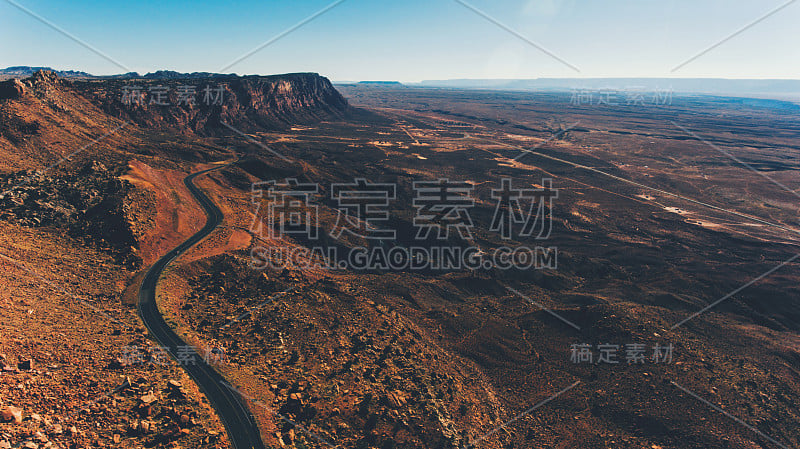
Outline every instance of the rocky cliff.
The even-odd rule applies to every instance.
[[[247,132],[265,129],[278,129],[287,127],[292,124],[305,124],[345,116],[350,108],[343,96],[336,90],[328,79],[315,73],[297,73],[293,74],[266,76],[186,78],[87,81],[73,82],[76,88],[83,91],[85,95],[107,113],[119,119],[128,120],[145,127],[166,128],[174,131],[212,135],[231,132],[223,123]]]

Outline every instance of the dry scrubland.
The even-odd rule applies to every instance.
[[[127,107],[117,100],[121,82],[65,81],[41,73],[28,81],[5,83],[0,91],[0,143],[3,189],[27,182],[0,200],[0,261],[4,266],[0,291],[0,407],[8,407],[0,422],[0,445],[28,442],[43,447],[226,447],[224,428],[177,363],[129,365],[120,360],[124,346],[153,346],[133,307],[143,269],[201,227],[205,219],[181,179],[220,160],[238,162],[196,180],[225,214],[222,226],[171,266],[160,283],[159,302],[168,322],[193,346],[225,348],[227,359],[217,369],[249,398],[267,447],[282,447],[431,448],[464,447],[575,382],[573,389],[479,441],[481,447],[765,448],[778,446],[680,389],[685,388],[788,447],[799,445],[800,313],[797,262],[786,266],[676,329],[677,323],[798,253],[798,198],[720,153],[721,148],[787,187],[798,189],[800,119],[793,105],[707,97],[676,97],[669,105],[571,105],[569,94],[496,92],[339,85],[350,105],[323,79],[312,75],[228,80],[232,95],[220,107]],[[494,204],[490,193],[505,176],[524,186],[538,185],[548,176],[560,193],[552,209],[554,228],[546,244],[558,247],[558,270],[520,270],[359,272],[350,270],[256,270],[249,266],[254,246],[302,246],[309,242],[253,234],[250,188],[253,181],[292,178],[325,186],[359,177],[398,185],[398,197],[389,208],[400,246],[413,244],[412,181],[445,177],[475,185],[474,243],[486,252],[508,243],[489,230]],[[570,361],[571,344],[673,344],[673,363],[618,364],[577,364]],[[31,174],[125,123],[118,131],[35,179]],[[320,228],[330,230],[337,220],[333,202],[321,201]],[[579,331],[510,291],[509,286],[580,327]],[[250,141],[221,127],[223,120],[246,133]],[[537,245],[533,238],[516,238],[510,245]],[[336,244],[346,249],[364,242],[347,239]]]

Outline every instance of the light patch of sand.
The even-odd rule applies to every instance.
[[[505,133],[505,137],[512,140],[519,141],[531,142],[534,141],[541,141],[542,139],[537,137],[521,135]]]
[[[668,206],[665,206],[664,209],[669,212],[675,213],[684,216],[690,213],[682,209]]]
[[[369,141],[368,144],[380,147],[387,147],[394,146],[395,144],[391,142],[377,141]]]
[[[575,205],[588,208],[595,209],[601,209],[601,205],[597,203],[593,203],[585,200],[578,200],[575,204]]]

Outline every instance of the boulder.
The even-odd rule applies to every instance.
[[[11,422],[15,424],[22,424],[22,410],[16,407],[10,406],[5,406],[0,409],[0,421],[5,422]]]
[[[385,398],[386,404],[391,407],[396,409],[402,407],[407,401],[404,394],[399,391],[394,391],[388,393]]]
[[[156,396],[151,392],[141,397],[140,400],[142,404],[149,405],[153,403],[157,400]]]
[[[0,100],[5,99],[16,99],[21,97],[25,93],[26,89],[25,85],[17,79],[12,79],[0,83]]]

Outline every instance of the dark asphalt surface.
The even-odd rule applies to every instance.
[[[213,231],[222,221],[223,215],[220,209],[192,182],[196,177],[224,167],[224,165],[188,175],[184,180],[186,186],[205,211],[208,220],[201,230],[157,261],[147,272],[140,288],[138,309],[141,317],[154,339],[169,352],[176,360],[177,346],[188,346],[167,324],[158,309],[155,296],[157,282],[165,268],[177,257],[199,242]],[[256,422],[241,396],[229,387],[222,384],[226,380],[211,366],[204,362],[202,354],[192,355],[191,361],[180,364],[199,386],[217,412],[224,424],[233,447],[237,449],[264,449]]]

